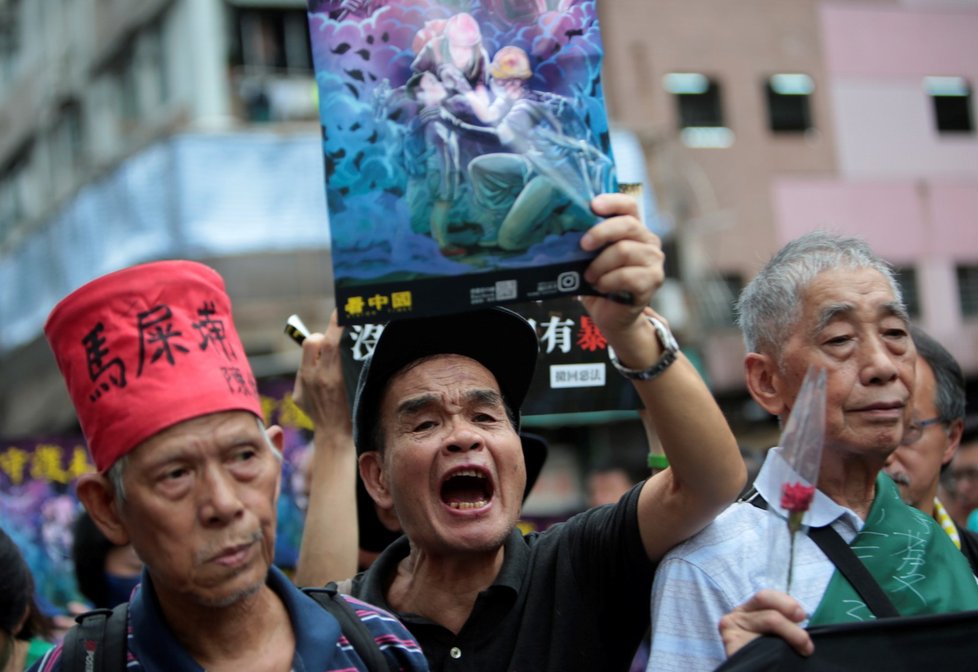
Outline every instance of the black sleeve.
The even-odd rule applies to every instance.
[[[967,559],[972,569],[973,574],[978,575],[978,534],[968,529],[958,528],[959,535],[961,542],[961,551]]]
[[[598,603],[614,611],[634,600],[640,609],[648,614],[649,598],[655,566],[649,559],[642,540],[638,522],[637,505],[644,482],[633,487],[617,504],[600,506],[574,516],[565,523],[565,536],[560,551],[567,554],[574,582],[582,591],[594,593],[596,599],[603,597]]]

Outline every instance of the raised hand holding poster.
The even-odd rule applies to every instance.
[[[595,194],[617,190],[600,75],[602,49],[595,0],[309,0],[309,24],[320,102],[325,178],[337,303],[341,323],[384,322],[390,317],[451,312],[479,306],[590,292],[580,276],[592,255],[580,250],[579,237],[597,221],[588,204]]]

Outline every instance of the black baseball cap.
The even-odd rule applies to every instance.
[[[508,309],[495,307],[470,312],[439,316],[397,319],[386,325],[360,372],[353,404],[354,438],[358,454],[373,449],[371,442],[372,428],[376,425],[379,405],[389,380],[406,366],[420,359],[441,354],[453,354],[469,357],[486,367],[495,377],[507,406],[515,414],[518,430],[520,409],[525,398],[534,372],[539,347],[535,330],[525,318]]]

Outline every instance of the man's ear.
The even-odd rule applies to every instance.
[[[121,519],[116,501],[114,488],[107,477],[99,473],[90,473],[80,476],[76,489],[77,496],[101,532],[115,545],[122,546],[130,543],[128,532]]]
[[[948,427],[948,439],[947,446],[942,456],[942,466],[948,464],[953,458],[958,449],[963,435],[964,425],[963,420],[959,418],[954,420]]]
[[[393,509],[393,501],[387,485],[387,477],[383,467],[383,455],[377,451],[366,451],[358,458],[358,466],[360,474],[368,493],[378,506],[383,509]]]
[[[267,435],[272,444],[276,449],[284,462],[284,431],[279,425],[271,425],[265,429]],[[282,470],[280,467],[277,471],[277,480],[275,490],[275,500],[277,502],[281,492]]]
[[[779,368],[774,358],[770,355],[752,352],[747,354],[745,358],[745,367],[747,387],[754,400],[766,411],[771,414],[779,417],[788,411],[789,407],[784,398],[784,382],[780,375]]]
[[[279,425],[271,425],[266,428],[266,432],[273,445],[281,453],[284,449],[284,431]]]

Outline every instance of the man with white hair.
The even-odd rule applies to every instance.
[[[742,292],[737,306],[747,351],[745,369],[748,389],[757,404],[786,423],[810,366],[826,371],[824,438],[820,470],[807,520],[811,533],[797,536],[794,545],[792,597],[759,590],[785,587],[773,584],[768,562],[773,550],[764,532],[772,513],[787,520],[785,486],[801,480],[776,447],[770,451],[755,482],[756,498],[732,506],[704,530],[666,555],[656,574],[652,598],[652,648],[649,670],[713,670],[731,653],[762,631],[781,635],[802,653],[812,652],[809,634],[795,623],[832,624],[869,620],[881,615],[839,570],[825,549],[836,538],[846,552],[850,545],[897,614],[906,616],[978,609],[978,586],[964,557],[932,518],[902,502],[893,481],[881,472],[889,456],[900,443],[909,420],[916,355],[901,294],[889,267],[861,240],[815,231],[785,245]]]

